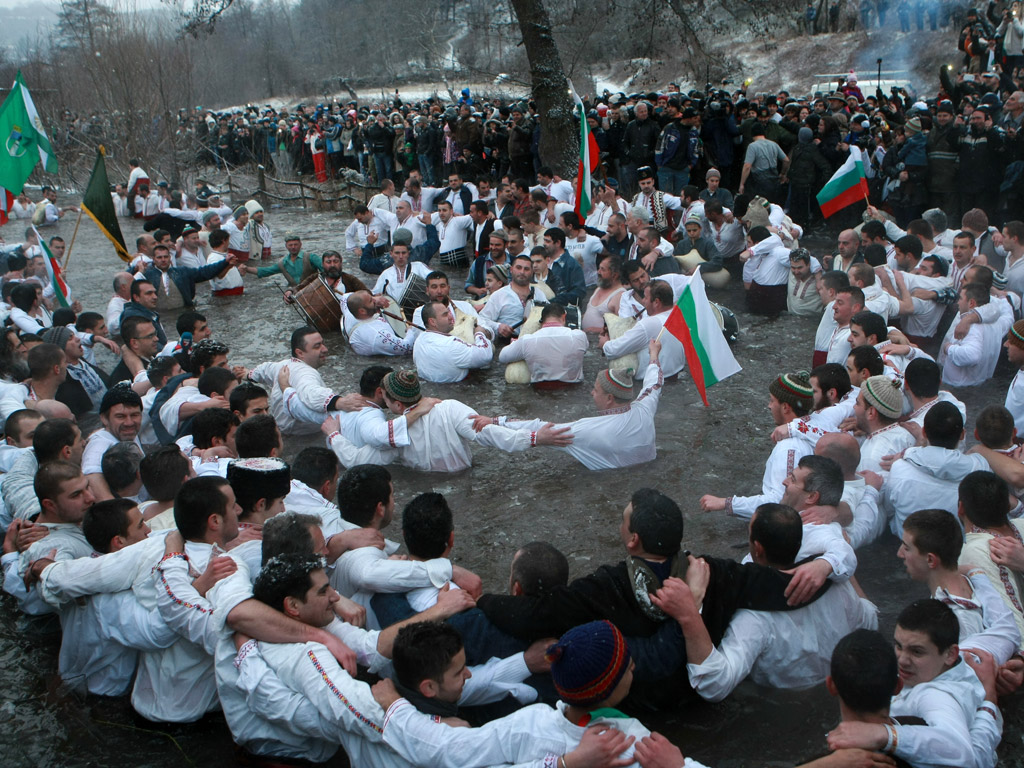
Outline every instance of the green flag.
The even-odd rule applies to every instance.
[[[110,191],[110,187],[105,166],[105,149],[101,146],[98,150],[95,165],[87,188],[83,197],[81,207],[95,222],[103,233],[113,244],[119,257],[126,262],[131,262],[131,254],[128,253],[118,221]]]
[[[0,154],[0,186],[17,195],[37,163],[41,162],[46,172],[56,174],[58,167],[57,160],[52,147],[47,137],[31,96],[19,71],[11,90],[0,109],[0,137],[4,142],[4,154]]]

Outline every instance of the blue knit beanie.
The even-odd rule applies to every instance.
[[[622,678],[630,664],[630,653],[624,637],[612,623],[601,619],[574,628],[564,634],[558,642],[548,648],[546,655],[551,664],[551,676],[560,698],[568,704],[589,708],[608,698]]]

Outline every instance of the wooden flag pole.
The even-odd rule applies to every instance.
[[[83,211],[81,206],[78,207],[78,217],[72,237],[64,256],[64,260],[60,270],[66,271],[71,253],[83,215]]]

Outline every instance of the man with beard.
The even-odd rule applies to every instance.
[[[497,324],[480,316],[469,301],[450,299],[450,286],[448,276],[443,271],[433,271],[426,276],[426,292],[429,301],[441,303],[446,306],[451,317],[453,324],[458,321],[458,313],[473,317],[477,325],[488,330],[493,336],[498,330]],[[405,339],[405,343],[410,346],[415,343],[416,337],[424,326],[421,306],[414,311]]]
[[[102,459],[107,450],[116,443],[132,441],[142,450],[142,446],[138,439],[142,416],[142,401],[140,396],[125,383],[121,383],[108,390],[102,400],[100,407],[100,418],[103,428],[95,432],[90,436],[82,455],[82,471],[88,481],[90,491],[99,501],[114,498],[102,474]]]
[[[583,330],[592,333],[599,333],[604,327],[604,313],[618,314],[620,298],[625,289],[621,282],[621,260],[607,251],[597,254],[597,288],[588,302],[582,321]]]
[[[320,275],[338,298],[344,295],[346,291],[343,280],[342,257],[337,251],[327,250],[321,256],[323,271]],[[309,277],[293,290],[289,289],[284,292],[284,299],[286,303],[292,303],[294,294],[317,277],[315,275]]]
[[[959,160],[958,183],[961,199],[972,202],[974,206],[990,213],[996,211],[999,188],[992,180],[1001,179],[1003,174],[1005,133],[993,124],[991,115],[985,107],[979,107],[971,113],[968,127],[959,139]]]

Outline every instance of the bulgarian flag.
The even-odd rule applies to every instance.
[[[666,320],[664,330],[674,336],[682,343],[688,368],[705,406],[708,406],[707,388],[742,370],[732,353],[705,293],[705,286],[698,269],[686,285],[677,303]]]
[[[586,218],[593,207],[590,195],[591,194],[592,174],[597,168],[599,161],[599,150],[596,140],[590,131],[586,116],[585,106],[572,85],[570,80],[570,89],[580,121],[580,157],[577,176],[575,211],[579,214],[581,220]]]
[[[835,173],[816,196],[816,198],[824,217],[829,217],[844,208],[860,200],[866,200],[868,195],[868,188],[865,174],[863,158],[860,148],[850,145],[850,154],[844,163]]]
[[[48,273],[48,277],[56,298],[61,307],[71,307],[71,290],[64,280],[59,263],[50,250],[45,240],[33,226],[36,237],[43,252],[44,262]]]

